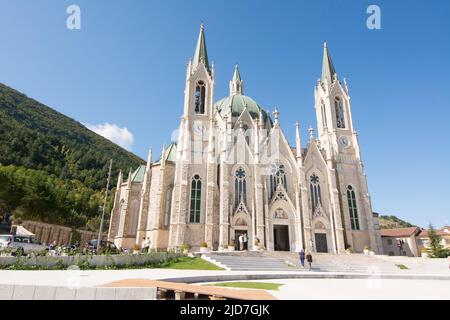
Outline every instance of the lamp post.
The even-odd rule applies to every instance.
[[[111,172],[112,168],[112,164],[113,160],[111,158],[110,162],[106,188],[105,193],[104,203],[103,205],[101,218],[99,232],[97,244],[97,248],[96,249],[98,255],[99,253],[100,245],[101,243],[102,233],[104,221],[104,217],[107,203],[107,199],[109,188]]]

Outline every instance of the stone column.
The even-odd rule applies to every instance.
[[[360,168],[359,177],[360,179],[361,193],[363,201],[364,211],[366,215],[368,233],[369,235],[370,245],[371,249],[379,253],[383,253],[383,248],[378,246],[377,236],[375,231],[375,227],[373,221],[373,213],[372,209],[370,196],[368,191],[366,175],[362,172],[362,168]]]
[[[296,207],[295,223],[296,239],[296,247],[297,245],[296,251],[299,251],[304,246],[303,241],[303,235],[301,217],[300,197],[299,195],[298,188],[295,189],[297,189],[295,193]]]
[[[210,121],[209,134],[208,159],[207,161],[206,198],[205,226],[205,237],[204,241],[206,242],[209,248],[213,249],[213,231],[214,197],[216,185],[216,175],[215,152],[215,143],[214,134],[215,128],[213,119],[211,117]]]
[[[306,180],[304,170],[304,168],[301,168],[300,173],[300,186],[301,204],[302,212],[304,239],[305,250],[309,250],[313,251],[313,248],[311,247],[311,243],[313,239],[313,231],[312,227],[311,214],[311,209],[308,203],[308,191],[306,187]]]
[[[136,244],[141,245],[142,241],[146,234],[147,219],[149,211],[150,194],[152,173],[152,150],[150,147],[148,155],[146,168],[141,194],[140,204],[139,211],[138,223],[136,235]]]
[[[330,216],[332,215],[334,219],[333,231],[335,234],[336,250],[335,248],[336,253],[341,253],[345,252],[345,247],[344,236],[343,234],[344,230],[342,225],[341,212],[339,203],[339,192],[337,188],[337,183],[336,170],[332,167],[332,163],[331,159],[327,159],[328,169],[328,177],[329,185],[330,203],[331,209]]]
[[[228,166],[223,158],[221,166],[220,179],[220,201],[219,234],[219,250],[222,250],[228,246],[229,240],[229,180],[228,182],[229,170]]]

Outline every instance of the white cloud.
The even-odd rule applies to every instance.
[[[85,126],[89,129],[104,137],[113,142],[126,149],[130,151],[134,143],[134,137],[132,133],[125,127],[122,128],[114,124],[107,123],[94,125],[85,123]]]

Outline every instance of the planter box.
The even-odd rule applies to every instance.
[[[208,252],[208,248],[206,247],[200,247],[200,252],[203,253],[207,253]]]
[[[428,253],[424,252],[422,252],[421,255],[422,258],[428,258]]]
[[[369,253],[370,251],[366,249],[363,250],[365,251],[363,251],[365,255],[369,255]]]
[[[235,247],[233,246],[228,246],[228,251],[235,251]]]

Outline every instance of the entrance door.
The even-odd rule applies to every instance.
[[[289,229],[287,225],[275,225],[273,226],[274,232],[274,247],[275,251],[290,251],[289,236]]]
[[[317,233],[315,234],[316,250],[318,252],[323,252],[327,253],[328,251],[327,242],[327,238],[325,233]]]
[[[250,241],[248,237],[247,230],[235,230],[235,250],[239,251],[240,250],[239,236],[244,234],[247,235],[247,239],[248,239],[247,243],[247,247],[248,247],[249,240]],[[246,249],[248,250],[248,248],[245,248]]]

